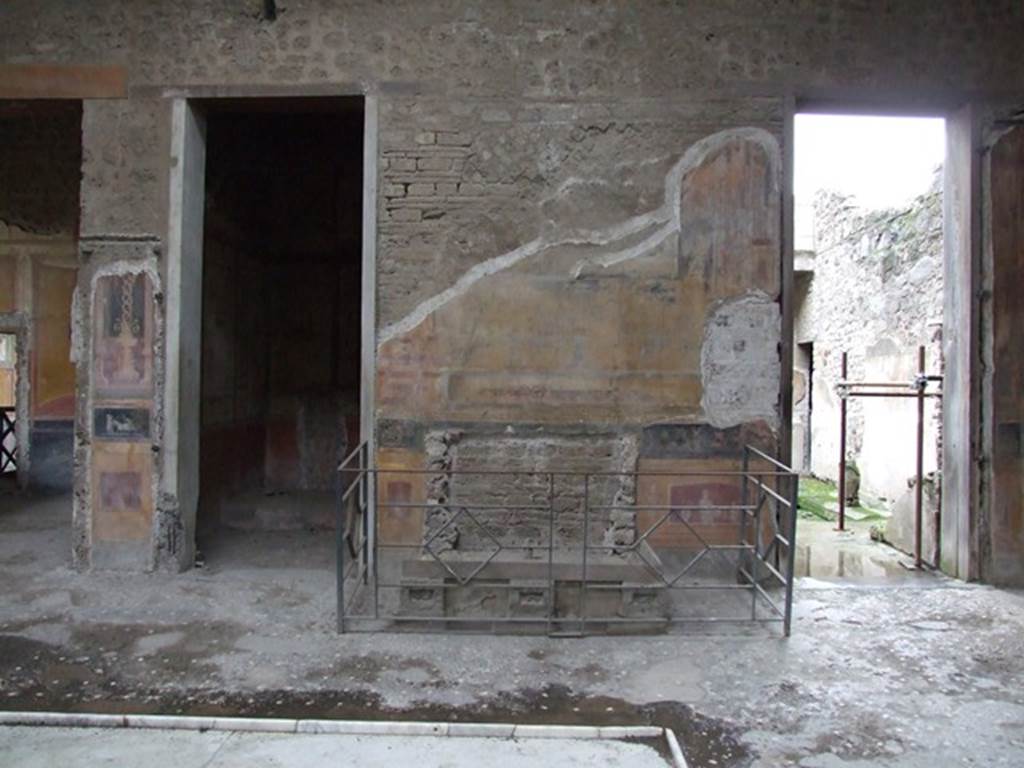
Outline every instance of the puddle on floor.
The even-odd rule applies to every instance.
[[[797,577],[828,578],[859,580],[885,580],[891,578],[905,579],[911,573],[901,563],[904,558],[885,552],[876,553],[852,551],[839,547],[824,545],[802,545],[798,543],[795,560],[795,573]]]

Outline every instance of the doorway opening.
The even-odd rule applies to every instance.
[[[71,551],[73,463],[76,405],[76,366],[72,359],[72,301],[78,278],[78,250],[82,164],[82,102],[78,100],[0,100],[0,489],[0,537],[10,548],[3,553],[31,554],[33,567],[66,568]]]
[[[810,473],[812,464],[812,426],[814,377],[813,364],[813,341],[795,344],[793,372],[793,430],[792,444],[793,468],[804,474]]]
[[[278,553],[292,562],[320,544],[327,559],[333,537],[322,534],[333,527],[336,467],[345,454],[360,442],[362,295],[363,99],[346,97],[318,99],[238,99],[202,102],[206,125],[205,202],[203,237],[199,503],[197,533],[199,550],[211,563],[216,559],[267,562]],[[282,536],[298,539],[290,545],[281,543]]]
[[[801,521],[798,539],[798,574],[826,578],[891,578],[909,573],[902,567],[917,550],[917,386],[922,348],[926,374],[935,377],[932,392],[941,388],[944,294],[943,210],[945,141],[945,119],[801,113],[795,116],[794,235],[793,464],[801,470]],[[937,563],[941,504],[941,397],[925,400],[921,505],[922,562]],[[839,505],[840,463],[845,476],[845,504]],[[867,396],[853,382],[876,384]],[[843,531],[836,531],[841,505],[844,509]],[[845,401],[845,454],[842,426]]]

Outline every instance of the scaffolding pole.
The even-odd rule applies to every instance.
[[[853,381],[848,379],[848,352],[842,352],[841,369],[841,380],[836,384],[840,397],[840,441],[838,511],[838,531],[845,531],[846,493],[846,450],[848,418],[848,398],[859,397],[914,398],[917,403],[914,532],[914,569],[923,569],[922,549],[923,527],[923,488],[925,401],[928,397],[941,398],[941,391],[927,392],[928,384],[935,383],[941,387],[942,375],[926,375],[926,349],[922,344],[918,349],[917,375],[912,382],[887,382]]]

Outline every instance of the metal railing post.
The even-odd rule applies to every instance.
[[[367,472],[372,478],[370,489],[370,497],[374,502],[368,502],[367,515],[367,522],[369,530],[373,533],[372,547],[369,541],[369,531],[367,535],[367,545],[370,550],[370,563],[372,570],[373,589],[374,619],[379,619],[379,604],[378,543],[379,523],[375,501],[379,493],[378,474],[367,468]]]
[[[584,524],[582,548],[582,576],[580,586],[580,633],[585,636],[586,632],[588,606],[587,601],[588,567],[589,534],[590,524],[589,486],[590,474],[584,474],[584,495],[583,499],[584,515]]]
[[[749,510],[745,508],[749,506],[749,480],[748,476],[750,469],[750,453],[749,446],[745,445],[743,450],[741,488],[741,504],[744,508],[741,513],[740,535],[738,544],[742,545],[746,543],[747,539],[748,517]]]
[[[784,636],[789,638],[791,631],[793,592],[795,569],[796,535],[798,499],[799,476],[795,471],[790,478],[791,486],[789,500],[790,525],[787,534],[789,544],[787,556],[787,566],[785,590],[784,623]]]
[[[336,535],[335,539],[336,557],[336,628],[339,633],[345,633],[344,613],[345,609],[344,592],[344,553],[345,545],[344,538],[345,534],[344,527],[344,483],[343,479],[344,471],[340,467],[336,475],[335,512],[335,519]]]
[[[840,392],[840,424],[839,469],[838,518],[838,531],[845,531],[846,473],[846,449],[847,427],[847,399],[845,389]],[[841,361],[841,377],[844,387],[848,377],[848,359],[847,352],[843,351]]]
[[[914,541],[915,569],[922,569],[922,539],[923,517],[923,464],[924,442],[925,406],[925,389],[927,380],[925,378],[925,347],[921,344],[918,351],[918,377],[916,382],[917,396],[916,470],[915,503],[915,537]]]
[[[758,571],[760,532],[761,511],[764,504],[765,497],[764,490],[759,491],[757,504],[755,510],[752,543],[751,578],[751,621],[757,621],[757,591],[759,574]],[[763,483],[761,476],[757,476],[759,485]]]
[[[548,550],[547,554],[548,562],[548,602],[547,633],[551,635],[556,608],[556,598],[553,557],[554,553],[554,507],[553,503],[554,495],[554,475],[548,472],[548,491],[547,495],[548,505]]]

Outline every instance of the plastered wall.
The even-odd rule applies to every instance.
[[[990,160],[990,213],[986,229],[987,238],[986,259],[990,259],[992,294],[988,317],[992,325],[991,354],[992,430],[990,434],[992,457],[991,474],[985,478],[991,485],[991,514],[984,527],[983,550],[989,553],[982,576],[988,581],[1019,586],[1024,583],[1024,417],[1024,352],[1019,338],[1024,324],[1024,311],[1020,299],[1020,287],[1024,282],[1024,223],[1020,217],[1024,206],[1024,130],[1015,126],[995,140]]]
[[[152,272],[154,392],[161,392],[163,247],[167,231],[170,97],[224,92],[371,93],[379,103],[376,268],[376,437],[382,462],[421,465],[433,443],[457,432],[494,445],[493,456],[502,457],[524,437],[538,448],[561,440],[582,452],[623,439],[636,442],[636,462],[667,461],[678,467],[710,453],[729,464],[748,437],[773,450],[786,428],[781,419],[788,372],[779,357],[785,326],[779,298],[784,286],[782,226],[787,104],[800,97],[948,107],[1021,89],[1024,66],[1018,52],[1024,12],[1015,2],[871,4],[837,0],[827,3],[487,3],[353,2],[344,7],[306,0],[286,4],[273,22],[262,17],[262,3],[163,0],[145,4],[12,1],[1,10],[0,57],[7,67],[34,62],[122,67],[125,98],[112,98],[109,71],[95,82],[105,97],[84,102],[80,327],[91,328],[93,274],[102,267]],[[188,517],[170,492],[152,497],[153,520],[139,563],[180,567]],[[79,416],[76,553],[89,561],[89,514],[97,503],[87,468],[96,465],[90,411]],[[164,437],[160,396],[152,397],[148,449],[159,457]],[[90,406],[93,370],[84,362],[77,371],[80,405]],[[604,462],[634,453],[611,451]]]

